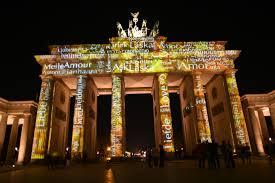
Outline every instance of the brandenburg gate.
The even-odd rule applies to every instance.
[[[181,108],[184,139],[184,148],[187,154],[191,154],[198,140],[211,142],[213,138],[219,143],[223,140],[229,141],[234,145],[249,143],[248,135],[236,82],[234,62],[241,52],[237,50],[225,50],[226,41],[192,42],[168,42],[167,38],[159,35],[159,22],[156,22],[152,29],[147,28],[147,21],[143,19],[141,28],[138,27],[138,13],[132,13],[133,19],[129,21],[129,26],[126,31],[119,22],[117,22],[118,36],[110,38],[108,44],[55,45],[50,46],[50,55],[35,55],[36,60],[43,67],[41,77],[42,81],[35,127],[31,159],[44,159],[46,154],[56,152],[64,155],[68,140],[70,97],[75,95],[75,100],[71,146],[72,157],[82,157],[85,152],[90,159],[96,157],[97,95],[112,95],[111,112],[111,157],[119,157],[124,156],[126,144],[125,95],[130,94],[151,93],[153,101],[155,144],[157,148],[161,143],[166,152],[174,152],[173,132],[169,94],[174,92],[180,94],[180,104]]]

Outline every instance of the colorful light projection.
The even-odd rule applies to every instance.
[[[235,64],[231,61],[238,56],[240,52],[233,50],[224,50],[225,42],[219,41],[213,42],[167,42],[165,37],[160,36],[155,38],[150,37],[146,38],[110,38],[110,44],[98,44],[76,45],[63,45],[51,46],[51,55],[44,55],[36,56],[36,60],[43,66],[42,74],[63,75],[99,74],[130,73],[155,73],[192,71],[196,70],[203,71],[223,71],[228,68],[233,68]]]
[[[162,144],[165,151],[168,152],[174,152],[174,148],[173,135],[172,121],[170,107],[170,103],[168,85],[167,78],[168,74],[167,73],[163,73],[159,75],[158,74],[159,92],[159,107],[160,111],[161,127]]]
[[[124,152],[123,147],[123,112],[122,108],[123,106],[122,104],[123,100],[122,91],[122,80],[120,76],[114,75],[112,77],[112,100],[111,119],[111,156],[114,157],[118,157],[123,156]]]
[[[195,99],[195,103],[197,119],[197,123],[198,127],[199,137],[202,142],[206,141],[211,142],[211,135],[208,117],[206,104],[202,82],[200,75],[202,73],[194,72],[193,75],[194,93]]]
[[[47,147],[46,146],[48,142],[47,143],[47,138],[49,126],[52,98],[53,86],[53,82],[52,78],[48,77],[46,78],[42,78],[42,82],[41,87],[39,102],[35,126],[34,137],[33,142],[31,159],[44,159],[45,157]]]
[[[76,157],[80,155],[82,158],[84,146],[84,135],[85,115],[85,108],[86,104],[85,100],[86,94],[86,82],[87,76],[80,75],[79,77],[78,75],[77,85],[75,102],[74,117],[73,129],[72,136],[72,144],[71,148],[72,152],[72,157]]]
[[[226,81],[229,94],[231,107],[234,121],[234,125],[238,142],[243,145],[246,143],[250,144],[249,141],[246,125],[242,108],[239,95],[237,84],[236,80],[235,75],[236,70],[232,69],[225,72]]]

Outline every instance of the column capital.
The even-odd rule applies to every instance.
[[[250,106],[252,105],[248,106],[245,108],[252,109],[256,110],[256,107],[254,106]]]
[[[41,74],[40,77],[43,81],[44,80],[48,79],[53,80],[54,79],[53,75],[45,75]]]
[[[10,118],[14,120],[18,120],[20,117],[20,116],[12,114],[10,114],[9,113],[8,118]]]
[[[202,75],[202,72],[200,71],[194,70],[190,72],[192,73],[190,74],[195,75]]]
[[[8,113],[3,111],[0,111],[0,115],[8,115]]]
[[[230,74],[234,74],[239,70],[232,68],[228,69],[226,69],[223,73],[226,75]]]
[[[80,75],[76,76],[79,77],[88,78],[88,75]]]
[[[255,106],[255,110],[259,111],[263,111],[263,106],[260,107],[260,106],[256,107]]]
[[[23,114],[24,118],[26,116],[30,116],[33,115],[29,112],[24,112]]]
[[[120,73],[116,73],[118,74],[112,74],[111,76],[123,77],[124,76]]]
[[[159,72],[161,73],[156,73],[155,76],[157,77],[162,74],[170,74],[167,72]]]

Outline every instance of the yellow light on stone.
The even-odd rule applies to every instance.
[[[167,73],[163,73],[158,76],[159,90],[160,113],[161,125],[161,133],[162,139],[161,137],[163,147],[166,152],[174,152],[173,130],[172,125],[172,121],[170,107],[170,103],[169,94],[167,77],[168,75]]]

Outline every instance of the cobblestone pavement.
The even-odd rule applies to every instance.
[[[275,180],[275,165],[270,166],[266,160],[253,160],[252,165],[243,165],[238,159],[236,162],[236,169],[229,168],[225,168],[223,162],[221,162],[222,168],[218,169],[207,169],[209,168],[201,169],[197,168],[197,162],[193,160],[185,160],[181,161],[173,161],[166,163],[164,168],[148,168],[147,165],[139,162],[132,162],[112,163],[111,168],[106,170],[105,164],[101,163],[82,165],[74,165],[69,168],[65,168],[59,167],[54,170],[50,170],[45,166],[31,165],[17,170],[2,172],[0,174],[0,183],[44,183],[52,183],[56,182],[63,183],[67,182],[74,183],[83,183],[81,182],[89,183],[130,183],[151,182],[163,183],[194,182],[202,182],[206,183],[209,182],[230,183],[234,182],[251,183],[255,182],[259,183],[272,182]]]

